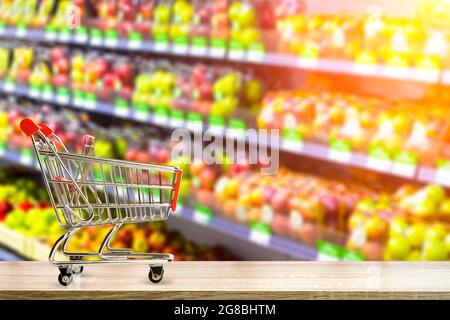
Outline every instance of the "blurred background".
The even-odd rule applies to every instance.
[[[51,246],[62,232],[48,199],[30,141],[18,127],[23,116],[48,123],[72,152],[80,152],[85,133],[96,136],[95,156],[147,163],[179,165],[184,171],[178,208],[167,222],[125,226],[117,235],[113,246],[141,251],[174,253],[177,260],[448,260],[450,256],[450,118],[448,114],[450,98],[450,1],[438,0],[379,1],[359,0],[57,0],[0,0],[0,260],[46,260]],[[246,128],[281,129],[280,168],[276,175],[262,176],[257,165],[235,164],[224,156],[222,165],[207,165],[199,161],[187,165],[189,159],[170,159],[170,134],[174,128],[186,128],[193,132],[213,128],[225,138],[239,136]],[[90,228],[79,231],[71,243],[73,250],[96,250],[108,229]]]

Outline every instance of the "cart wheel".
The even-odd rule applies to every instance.
[[[81,274],[83,272],[84,268],[84,266],[73,266],[72,269],[74,274]]]
[[[162,266],[150,266],[150,271],[148,275],[149,279],[152,283],[158,283],[162,281],[164,273],[164,270]]]
[[[62,272],[61,272],[58,277],[58,280],[61,285],[66,286],[70,285],[71,284],[73,280],[73,276],[72,273]]]

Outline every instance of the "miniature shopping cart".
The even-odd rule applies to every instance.
[[[119,249],[111,248],[110,243],[118,229],[125,224],[167,220],[171,211],[175,211],[182,174],[182,170],[175,167],[136,163],[118,160],[99,158],[93,156],[94,137],[85,136],[82,154],[70,154],[62,142],[46,124],[37,124],[30,119],[24,118],[20,125],[23,132],[31,138],[50,199],[59,222],[65,232],[56,242],[51,250],[49,257],[50,263],[58,267],[60,272],[58,279],[61,285],[68,286],[73,280],[73,274],[81,274],[84,265],[106,263],[144,263],[150,265],[149,280],[155,283],[162,281],[164,271],[163,264],[174,259],[173,254],[143,253],[134,253],[129,249]],[[67,248],[70,238],[78,229],[94,226],[111,226],[97,252],[69,252]],[[68,258],[64,260],[55,260],[55,254],[60,251]]]

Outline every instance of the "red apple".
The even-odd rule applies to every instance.
[[[304,242],[310,245],[315,245],[317,238],[317,228],[315,224],[310,222],[306,222],[301,225],[299,232],[300,236],[300,237]]]
[[[287,190],[280,190],[276,192],[272,199],[271,204],[273,208],[276,212],[286,212],[288,208],[287,207],[288,199],[288,195]]]
[[[283,235],[287,234],[289,225],[289,220],[287,215],[286,214],[282,214],[276,213],[273,217],[271,226],[274,233],[279,235]]]

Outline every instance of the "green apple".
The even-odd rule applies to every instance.
[[[425,245],[423,252],[423,256],[425,260],[430,261],[446,261],[448,257],[448,252],[446,244],[443,242],[435,239],[431,241],[428,241]]]
[[[391,221],[389,228],[389,233],[390,237],[404,237],[406,234],[406,230],[407,232],[408,225],[405,219],[401,217],[394,217]]]
[[[412,225],[408,230],[407,233],[408,239],[411,245],[412,246],[417,248],[421,247],[424,241],[427,230],[426,229],[426,225],[422,223]]]
[[[428,229],[426,233],[426,239],[427,241],[431,241],[435,240],[438,241],[442,241],[447,234],[447,230],[443,225],[439,224],[435,224]]]
[[[439,204],[443,201],[444,201],[446,195],[445,191],[442,187],[438,185],[430,184],[425,187],[425,190],[429,198],[437,204]]]
[[[389,254],[389,257],[393,260],[405,260],[408,256],[410,252],[410,245],[407,239],[403,237],[394,237],[389,239],[387,246],[387,250]]]

